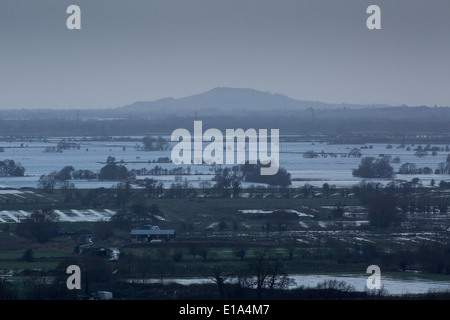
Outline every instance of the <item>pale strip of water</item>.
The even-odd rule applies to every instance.
[[[415,277],[408,279],[397,279],[381,276],[381,285],[390,295],[413,294],[421,294],[433,291],[450,291],[450,276],[448,281],[436,281],[426,280]],[[293,289],[300,287],[308,287],[313,288],[323,281],[330,280],[344,281],[345,283],[354,287],[356,291],[366,291],[367,281],[367,277],[362,276],[348,275],[292,275],[290,276],[296,283],[288,288]],[[176,283],[185,285],[196,284],[202,284],[213,283],[212,279],[204,278],[169,278],[164,279],[164,283]],[[157,283],[162,281],[159,279],[130,279],[129,282],[146,283]]]

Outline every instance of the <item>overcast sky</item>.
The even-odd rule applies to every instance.
[[[450,0],[340,0],[141,0],[44,0],[39,1],[17,0],[0,0],[0,108],[98,108],[122,106],[137,101],[149,101],[167,97],[182,97],[203,92],[216,87],[232,87],[249,88],[283,94],[292,98],[337,103],[431,105],[450,106]],[[66,29],[67,7],[76,3],[81,9],[81,30]],[[381,7],[381,30],[368,30],[366,9],[371,3]]]

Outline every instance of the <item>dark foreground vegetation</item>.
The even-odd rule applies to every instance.
[[[356,134],[360,137],[352,137],[354,141],[362,138],[360,134],[374,135],[371,140],[363,139],[367,142],[375,142],[376,135],[380,133],[391,134],[442,134],[441,140],[444,144],[448,142],[448,119],[450,115],[450,107],[373,107],[355,108],[340,106],[331,109],[323,108],[313,109],[310,102],[309,107],[295,110],[284,110],[280,108],[274,108],[266,110],[251,111],[244,107],[226,114],[203,112],[198,112],[203,122],[204,127],[215,128],[222,130],[229,128],[282,128],[284,134],[331,134],[337,137],[349,134]],[[153,112],[142,108],[142,112],[122,112],[116,109],[100,110],[98,114],[85,110],[80,113],[84,121],[79,121],[76,110],[57,111],[53,110],[17,110],[3,111],[3,117],[0,121],[0,135],[72,136],[87,135],[93,136],[120,135],[146,135],[150,130],[163,134],[169,134],[177,128],[191,128],[195,118],[196,109],[183,114],[176,112],[165,107]],[[169,111],[164,116],[160,113],[164,111]]]
[[[166,284],[160,283],[149,284],[118,282],[111,282],[106,285],[94,283],[89,286],[92,292],[102,291],[106,288],[115,294],[114,299],[119,300],[221,300],[255,300],[257,296],[257,290],[244,287],[238,284],[225,284],[219,292],[217,284],[202,284],[184,285],[173,283]],[[450,292],[431,292],[424,294],[407,294],[399,296],[390,296],[382,292],[355,291],[349,286],[341,282],[326,281],[313,288],[300,288],[289,290],[274,289],[266,292],[258,299],[265,300],[450,300]],[[97,294],[85,294],[84,289],[80,292],[67,291],[64,279],[56,280],[48,285],[35,278],[30,278],[22,280],[21,289],[17,286],[0,279],[0,300],[67,300],[98,299]]]
[[[383,273],[406,279],[414,271],[427,279],[448,280],[450,273],[449,221],[447,212],[449,199],[446,186],[423,187],[410,183],[393,183],[386,186],[369,182],[363,182],[351,188],[338,188],[328,185],[319,188],[307,186],[300,188],[264,187],[252,189],[240,189],[235,197],[225,196],[212,186],[204,189],[185,190],[175,198],[170,189],[158,190],[151,183],[148,188],[132,189],[124,183],[122,188],[83,190],[73,189],[33,190],[41,195],[21,202],[4,200],[4,210],[31,210],[33,214],[17,223],[2,223],[0,232],[2,251],[0,255],[0,269],[2,273],[0,296],[4,299],[70,299],[94,297],[97,291],[112,291],[116,299],[411,299],[448,299],[448,293],[436,292],[425,295],[393,296],[385,292],[359,292],[345,283],[337,282],[322,283],[316,288],[287,289],[292,283],[291,275],[330,274],[348,273],[365,276],[367,265],[379,265]],[[60,221],[53,210],[73,209],[108,208],[116,212],[109,221],[75,222]],[[173,229],[176,233],[175,240],[160,243],[130,242],[130,231],[148,224],[164,229]],[[82,289],[71,291],[66,288],[66,268],[70,265],[79,265],[82,271]],[[171,278],[204,278],[212,283],[205,286],[173,284]],[[110,260],[109,251],[112,247],[120,250],[120,260]],[[267,211],[245,212],[241,211],[255,209]],[[358,224],[362,219],[367,220],[366,224]]]

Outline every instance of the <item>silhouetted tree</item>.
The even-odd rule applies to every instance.
[[[224,286],[227,280],[228,276],[225,272],[224,268],[219,265],[216,265],[212,267],[210,272],[211,276],[210,276],[213,281],[217,284],[219,292],[220,297],[223,297],[224,291]]]
[[[239,248],[238,248],[234,251],[233,252],[234,255],[240,259],[240,261],[243,261],[246,254],[247,250],[246,248],[241,247]]]
[[[241,183],[238,181],[234,181],[232,184],[232,192],[233,198],[238,198],[239,194],[241,190]]]
[[[114,163],[115,164],[108,164],[103,167],[100,169],[99,178],[100,179],[114,180],[127,179],[130,177],[128,170],[126,167],[122,165],[118,165]]]
[[[57,171],[53,171],[52,173],[46,174],[41,175],[38,181],[37,185],[38,189],[41,189],[45,191],[50,191],[56,188],[56,185],[60,182],[57,178],[58,173]]]
[[[27,249],[24,253],[22,257],[22,261],[23,260],[27,262],[31,262],[34,261],[33,252],[33,250],[31,249]]]
[[[168,149],[169,145],[167,141],[162,136],[158,136],[158,138],[155,138],[151,136],[147,136],[142,138],[143,148],[146,151],[163,151]]]
[[[395,223],[399,221],[399,217],[397,213],[396,206],[396,202],[394,197],[390,195],[383,194],[379,194],[374,196],[371,200],[369,204],[368,212],[368,216],[370,225],[379,228],[386,228]]]
[[[18,295],[17,289],[16,288],[14,284],[6,278],[2,277],[0,277],[0,300],[16,300]]]
[[[253,280],[253,285],[256,290],[257,298],[261,299],[264,289],[270,291],[276,288],[280,289],[284,289],[291,283],[291,279],[288,278],[283,265],[280,260],[273,259],[266,250],[265,250],[255,252],[254,256],[250,260],[248,264],[248,270],[249,274]]]
[[[24,176],[25,170],[25,169],[20,163],[16,163],[14,160],[6,159],[7,160],[0,161],[0,176],[2,177],[17,176]]]
[[[62,181],[69,180],[72,178],[72,172],[76,171],[75,170],[73,166],[66,166],[58,172],[56,176],[56,178],[58,181]]]
[[[366,178],[390,178],[394,177],[394,170],[387,160],[383,158],[377,159],[373,157],[363,157],[358,168],[353,170],[353,175],[356,176]]]
[[[32,212],[26,219],[20,221],[16,228],[16,233],[21,236],[35,238],[39,242],[43,243],[49,241],[51,237],[55,236],[57,233],[57,227],[56,223],[58,220],[58,216],[50,210],[41,210]]]
[[[117,191],[116,200],[117,204],[123,206],[128,202],[131,196],[131,187],[130,183],[127,182],[125,183],[122,182],[112,187]]]

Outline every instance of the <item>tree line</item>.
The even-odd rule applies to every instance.
[[[358,168],[352,171],[353,175],[354,176],[366,178],[391,178],[395,177],[395,172],[393,168],[390,164],[390,156],[383,156],[379,158],[371,157],[364,157],[362,158]],[[432,174],[433,170],[429,167],[419,168],[413,163],[408,162],[401,165],[397,173],[400,174]],[[434,172],[436,174],[450,174],[450,154],[448,154],[445,161],[438,164],[438,165]]]
[[[0,161],[0,177],[19,177],[24,176],[25,170],[25,169],[21,164],[10,159],[6,159],[2,161]]]

